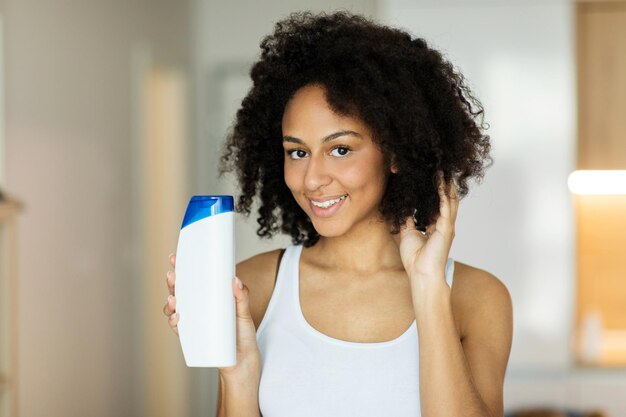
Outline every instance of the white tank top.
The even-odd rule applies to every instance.
[[[287,247],[281,260],[274,289],[264,317],[257,331],[257,340],[261,355],[262,367],[259,391],[259,404],[262,417],[378,417],[382,416],[409,417],[420,417],[418,336],[415,322],[399,337],[390,341],[369,343],[350,342],[330,337],[313,328],[305,319],[300,306],[299,291],[299,260],[303,245],[292,245]],[[450,257],[445,268],[446,281],[452,286],[454,262]]]

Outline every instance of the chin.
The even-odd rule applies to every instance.
[[[345,228],[342,224],[338,224],[335,222],[313,221],[312,219],[312,224],[317,233],[322,237],[326,237],[328,238],[333,237],[337,237],[342,235],[346,232]]]

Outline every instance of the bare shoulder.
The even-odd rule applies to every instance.
[[[505,284],[498,278],[489,272],[460,262],[455,262],[453,286],[451,297],[452,297],[453,308],[460,320],[461,336],[465,338],[472,327],[485,325],[484,321],[486,317],[505,318],[512,316],[512,302],[510,294]]]
[[[275,278],[277,273],[279,260],[283,250],[279,248],[271,251],[260,253],[240,262],[236,266],[236,274],[249,289],[250,293],[250,310],[256,329],[260,325],[274,288]]]

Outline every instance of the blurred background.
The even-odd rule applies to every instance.
[[[219,151],[239,103],[251,85],[247,71],[258,56],[260,39],[271,32],[276,21],[295,10],[330,11],[346,9],[407,30],[430,41],[461,70],[485,108],[495,163],[461,205],[452,257],[495,273],[508,287],[514,302],[514,339],[505,385],[505,410],[548,408],[556,410],[602,410],[609,416],[626,416],[626,360],[626,196],[575,194],[568,187],[568,176],[576,170],[626,170],[626,1],[513,0],[329,0],[311,1],[123,0],[0,0],[0,237],[0,417],[213,416],[216,408],[217,370],[185,367],[179,343],[161,312],[167,296],[165,278],[187,202],[193,194],[237,193],[232,178],[216,179]],[[237,260],[290,243],[285,236],[261,242],[255,235],[255,219],[237,218]]]

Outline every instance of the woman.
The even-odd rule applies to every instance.
[[[291,234],[294,243],[285,249],[262,253],[238,264],[233,284],[237,313],[237,365],[220,369],[219,416],[428,416],[503,416],[503,381],[512,339],[512,306],[507,288],[491,273],[449,259],[459,198],[467,194],[469,179],[481,179],[489,159],[489,137],[482,133],[482,106],[472,96],[459,73],[422,39],[414,39],[404,31],[376,24],[363,17],[345,12],[316,15],[296,12],[276,24],[274,33],[261,41],[262,55],[250,70],[254,85],[243,101],[223,154],[221,172],[236,169],[241,187],[237,210],[249,214],[254,196],[260,196],[258,236],[271,237],[276,231]],[[173,330],[177,333],[174,292],[175,272],[169,270],[167,280],[170,296],[163,309]]]

